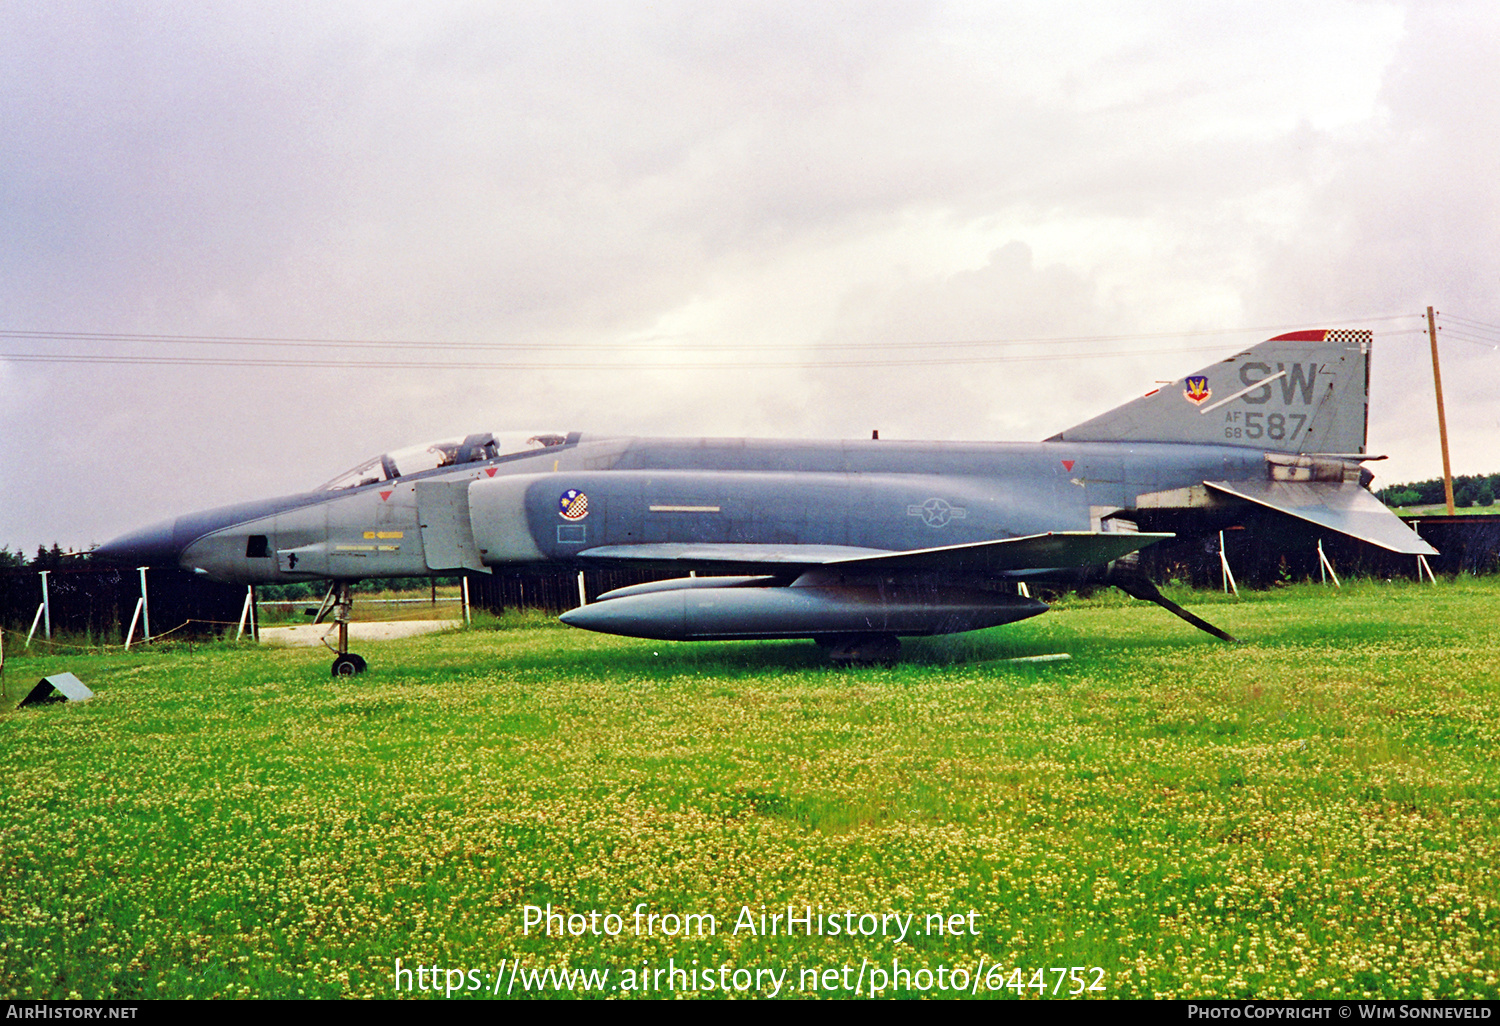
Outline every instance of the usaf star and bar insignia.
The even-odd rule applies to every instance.
[[[966,518],[967,508],[954,506],[941,498],[933,497],[920,504],[908,505],[907,512],[909,516],[920,517],[927,526],[934,528],[941,528],[946,526],[953,520]]]

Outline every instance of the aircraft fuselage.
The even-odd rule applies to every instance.
[[[372,577],[429,575],[539,564],[667,570],[676,578],[614,590],[561,617],[571,625],[604,632],[668,639],[812,637],[829,646],[836,661],[890,659],[898,636],[950,633],[1010,622],[1045,611],[1030,583],[1110,583],[1224,640],[1230,636],[1174,604],[1141,573],[1132,553],[1172,535],[1139,531],[1147,518],[1204,527],[1250,510],[1269,510],[1400,553],[1424,556],[1434,551],[1368,492],[1366,436],[1371,332],[1323,328],[1276,336],[1037,443],[608,438],[538,433],[525,441],[542,448],[506,452],[492,434],[476,434],[390,452],[366,461],[314,492],[181,517],[116,540],[96,551],[102,558],[179,565],[222,580],[253,584],[324,579],[334,581],[346,623],[351,581]],[[346,651],[342,628],[336,674],[363,669]]]
[[[575,435],[558,447],[332,492],[312,492],[192,514],[116,540],[103,550],[132,548],[224,581],[258,584],[307,580],[429,575],[535,563],[609,565],[612,547],[631,547],[630,566],[679,562],[674,546],[724,546],[721,559],[706,562],[728,571],[760,561],[736,561],[734,546],[821,546],[858,553],[914,550],[1057,531],[1100,531],[1102,518],[1134,508],[1140,495],[1188,487],[1213,478],[1237,479],[1265,474],[1262,451],[1199,444],[1051,442],[1007,443],[606,438],[594,441]]]

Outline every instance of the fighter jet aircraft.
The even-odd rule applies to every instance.
[[[956,633],[1012,622],[1045,612],[1030,586],[1106,583],[1167,608],[1221,639],[1229,636],[1168,601],[1135,566],[1135,552],[1172,534],[1141,532],[1138,524],[1270,509],[1402,554],[1436,553],[1368,492],[1366,441],[1370,331],[1318,330],[1279,335],[1038,443],[674,439],[545,434],[511,446],[483,433],[380,455],[312,491],[190,514],[120,537],[94,551],[100,560],[185,567],[219,580],[255,584],[327,579],[340,637],[334,675],[361,673],[366,663],[346,647],[351,582],[370,577],[437,575],[535,564],[676,571],[676,578],[617,589],[561,616],[574,627],[637,637],[678,640],[812,638],[840,663],[894,660],[901,637]]]

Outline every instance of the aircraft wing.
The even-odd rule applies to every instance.
[[[652,565],[664,568],[703,568],[728,572],[741,570],[764,573],[770,571],[797,571],[843,559],[868,557],[889,554],[888,550],[840,545],[735,543],[646,543],[640,544],[598,546],[580,551],[578,555],[582,559],[641,567]]]
[[[815,568],[900,573],[932,572],[1021,576],[1053,570],[1105,564],[1172,535],[1140,533],[1053,532],[1027,536],[906,551],[887,551],[849,546],[692,543],[601,546],[579,552],[581,558],[635,565],[689,565],[720,570],[797,571]]]
[[[932,571],[1015,575],[1106,564],[1146,546],[1174,536],[1168,533],[1049,532],[1030,536],[837,560],[828,568],[907,572],[928,572]]]
[[[1289,515],[1398,553],[1414,555],[1436,555],[1437,551],[1391,513],[1380,500],[1363,487],[1344,482],[1298,482],[1266,480],[1262,481],[1204,481],[1210,489]]]

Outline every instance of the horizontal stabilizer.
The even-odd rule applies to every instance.
[[[784,571],[816,567],[857,571],[973,573],[998,575],[1102,565],[1173,535],[1136,533],[1058,532],[908,551],[888,551],[850,546],[711,543],[652,544],[601,546],[579,552],[580,557],[593,560],[719,568],[756,568]]]
[[[1254,481],[1204,481],[1210,489],[1275,510],[1397,553],[1416,555],[1436,555],[1437,551],[1424,541],[1365,488],[1350,482],[1299,482],[1258,480]]]

